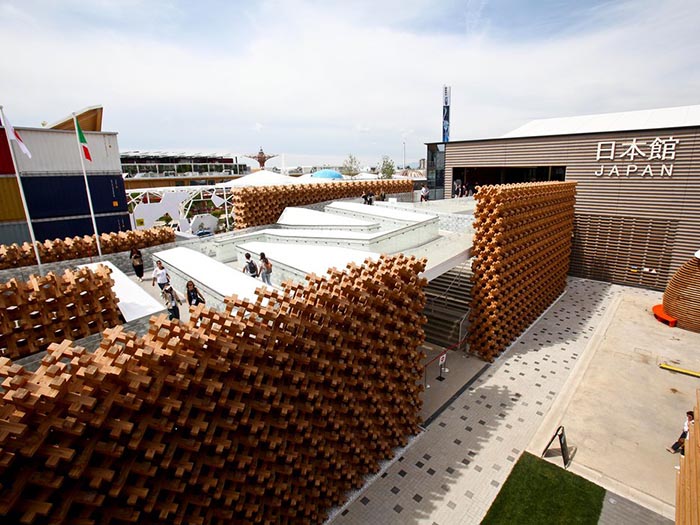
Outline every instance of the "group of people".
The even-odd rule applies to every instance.
[[[152,286],[158,285],[161,290],[161,294],[169,313],[169,320],[179,320],[180,316],[179,305],[183,304],[181,296],[172,286],[170,282],[170,277],[161,260],[156,262],[152,277]],[[192,280],[186,282],[186,289],[185,296],[189,306],[195,306],[206,303],[205,299]]]
[[[258,266],[252,258],[250,253],[245,253],[245,260],[243,268],[243,272],[255,278],[260,277],[265,284],[271,285],[271,281],[270,276],[272,272],[272,264],[266,256],[264,252],[260,252],[260,266]]]
[[[466,197],[471,196],[476,194],[478,190],[478,183],[473,183],[472,181],[468,181],[468,182],[455,185],[454,192],[454,197]]]
[[[162,262],[158,260],[152,274],[152,286],[158,285],[161,291],[161,295],[168,311],[170,320],[180,320],[179,305],[184,304],[181,296],[172,286],[170,282],[170,277]],[[205,299],[192,280],[189,280],[186,285],[186,292],[185,296],[189,306],[194,306],[205,303]],[[144,269],[144,265],[142,253],[136,248],[132,248],[130,254],[130,259],[135,273],[139,281],[143,281]]]
[[[180,316],[179,307],[183,302],[181,295],[173,288],[170,282],[170,277],[162,261],[158,260],[152,274],[152,286],[158,285],[169,314],[170,320],[179,320]],[[245,253],[245,261],[243,272],[253,277],[260,277],[264,283],[271,285],[272,264],[263,252],[260,252],[260,266],[253,261],[250,253]],[[205,304],[205,299],[192,280],[188,280],[186,287],[185,297],[189,306],[195,306],[199,304]],[[144,267],[143,256],[138,248],[131,248],[130,258],[134,271],[139,281],[143,281]]]

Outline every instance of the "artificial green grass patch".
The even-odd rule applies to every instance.
[[[597,524],[602,509],[605,490],[601,487],[563,469],[525,452],[514,468],[491,507],[482,524],[504,525],[511,524],[525,525],[530,524]]]

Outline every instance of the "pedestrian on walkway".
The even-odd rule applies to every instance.
[[[680,451],[681,455],[684,455],[684,445],[688,435],[690,425],[694,423],[694,412],[689,410],[686,414],[686,419],[684,423],[683,430],[678,439],[674,444],[669,447],[667,447],[667,451],[675,454]]]
[[[179,295],[173,287],[167,282],[162,291],[162,296],[168,311],[170,320],[179,320],[180,318],[179,308],[178,305],[183,303]]]
[[[130,254],[130,259],[135,273],[139,281],[143,281],[144,267],[142,254],[138,248],[132,247]]]
[[[272,271],[272,264],[266,256],[264,252],[260,252],[260,266],[261,268],[260,272],[260,276],[263,282],[271,286],[270,276]]]
[[[424,184],[423,183],[422,188],[420,194],[420,200],[421,202],[425,202],[429,200],[429,191],[428,187]]]
[[[242,271],[247,274],[254,278],[258,276],[258,268],[256,264],[252,259],[250,253],[245,253],[245,263]]]
[[[197,288],[192,280],[189,280],[186,285],[186,296],[189,306],[196,306],[199,304],[205,304],[205,300]]]
[[[163,265],[162,261],[158,260],[154,269],[152,276],[152,287],[157,283],[162,291],[166,285],[170,283],[170,279],[169,275]]]

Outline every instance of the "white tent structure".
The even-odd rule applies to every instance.
[[[375,180],[379,179],[379,174],[366,172],[360,172],[353,178],[350,180]]]
[[[266,186],[292,184],[296,181],[296,178],[266,170],[261,170],[236,179],[215,185],[216,188],[229,188],[253,186]]]

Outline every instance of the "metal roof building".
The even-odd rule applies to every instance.
[[[575,232],[570,273],[576,276],[655,289],[664,289],[672,273],[700,247],[700,105],[575,117],[534,120],[501,137],[428,144],[428,180],[433,193],[450,198],[455,186],[464,182],[481,185],[552,180],[577,181]]]

